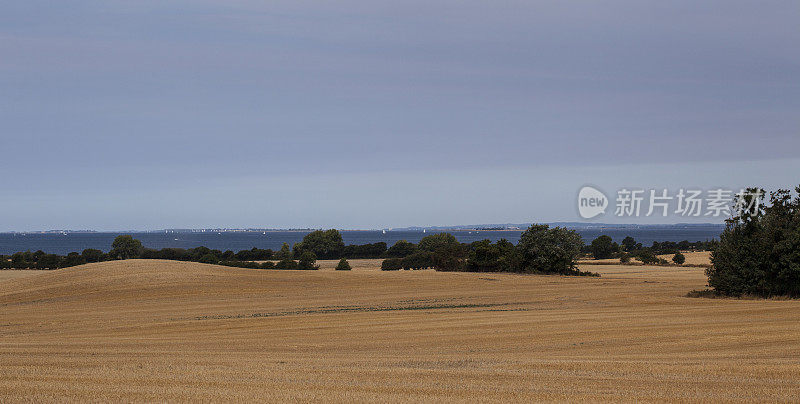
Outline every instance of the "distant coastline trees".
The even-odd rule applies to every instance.
[[[558,227],[552,228],[545,225],[534,225],[523,232],[517,245],[504,239],[493,242],[487,239],[468,243],[461,243],[450,233],[427,234],[417,244],[401,239],[389,247],[384,242],[356,245],[345,245],[340,232],[334,229],[313,231],[293,246],[284,242],[279,251],[256,248],[236,252],[211,249],[203,246],[192,248],[165,248],[158,250],[143,247],[140,241],[129,235],[122,235],[115,239],[108,254],[96,249],[86,249],[80,253],[75,252],[62,256],[36,251],[19,252],[7,257],[0,256],[0,268],[39,269],[53,269],[111,260],[134,258],[188,261],[256,269],[317,269],[316,259],[383,258],[382,270],[415,270],[432,268],[441,271],[548,273],[570,275],[585,274],[577,270],[576,262],[581,253],[604,257],[610,253],[622,260],[634,258],[646,263],[658,263],[662,261],[655,254],[675,254],[679,249],[704,249],[714,244],[709,242],[654,242],[652,247],[644,247],[631,237],[626,237],[619,246],[609,236],[600,236],[586,247],[576,231]]]

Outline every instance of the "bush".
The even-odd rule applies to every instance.
[[[215,255],[209,253],[204,255],[198,260],[198,262],[208,264],[216,264],[220,261],[219,260]]]
[[[261,269],[274,269],[276,264],[271,261],[264,261],[260,266]]]
[[[746,207],[740,215],[732,217],[726,221],[726,227],[711,255],[712,267],[706,270],[709,285],[717,293],[730,296],[753,295],[765,297],[778,296],[800,297],[800,196],[792,197],[790,190],[779,190],[771,193],[769,207],[759,202],[763,199],[763,190],[751,188],[748,194],[736,198],[735,205]],[[800,195],[800,185],[794,191]]]
[[[297,269],[302,270],[315,270],[319,269],[319,266],[315,265],[316,261],[316,256],[313,252],[309,251],[303,251],[300,255],[297,266]]]
[[[399,258],[390,258],[382,261],[381,268],[382,271],[399,270],[403,268],[403,260]]]
[[[433,253],[425,251],[419,251],[415,253],[400,259],[401,267],[406,270],[417,270],[426,269],[430,268],[434,266],[433,259]]]
[[[297,267],[298,263],[295,261],[291,259],[283,259],[276,263],[274,267],[276,269],[297,269]]]
[[[348,271],[346,270],[351,270],[351,267],[348,261],[344,258],[341,258],[335,269],[336,270],[343,270]]]
[[[534,273],[538,272],[576,275],[581,274],[576,265],[583,243],[580,236],[574,230],[558,227],[550,229],[548,225],[531,225],[521,236],[517,249],[520,255],[520,265],[519,270],[523,272]]]
[[[676,264],[680,265],[684,264],[686,259],[684,255],[682,253],[678,252],[672,257],[672,261]]]
[[[625,264],[629,263],[630,261],[630,254],[626,253],[622,253],[620,256],[620,263]]]
[[[232,267],[244,268],[255,269],[259,269],[262,267],[258,263],[250,261],[239,261],[233,260],[235,261],[222,261],[218,263],[220,265]]]
[[[640,251],[636,256],[636,259],[647,265],[651,265],[659,263],[659,259],[650,249]]]

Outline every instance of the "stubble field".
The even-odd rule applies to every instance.
[[[377,270],[378,261],[352,261],[354,271],[335,272],[324,262],[322,271],[251,270],[172,261],[132,260],[95,264],[47,272],[0,271],[0,401],[82,401],[271,400],[352,401],[526,401],[533,400],[696,401],[795,400],[800,392],[800,301],[711,299],[686,298],[686,292],[706,286],[702,268],[592,265],[584,269],[602,273],[601,278]]]

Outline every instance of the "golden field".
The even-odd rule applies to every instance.
[[[324,261],[322,271],[251,270],[172,261],[134,260],[93,264],[54,271],[0,271],[0,401],[242,401],[246,400],[361,401],[795,401],[800,393],[800,301],[686,298],[687,291],[705,288],[703,268],[593,265],[583,269],[602,273],[601,278],[420,271],[378,272],[379,261],[351,261],[354,271],[336,272]]]

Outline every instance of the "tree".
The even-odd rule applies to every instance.
[[[315,265],[316,261],[316,257],[314,253],[310,251],[303,251],[300,256],[298,262],[297,269],[304,270],[315,270],[319,269],[319,266]]]
[[[636,259],[642,262],[643,264],[650,265],[659,263],[659,259],[654,253],[651,249],[644,249],[639,251],[636,255]]]
[[[86,262],[91,263],[96,262],[100,262],[103,258],[104,253],[101,250],[88,248],[82,251],[81,255]]]
[[[621,244],[625,251],[628,252],[634,251],[636,248],[637,243],[634,238],[630,236],[626,236],[623,240]]]
[[[36,266],[39,269],[57,269],[61,267],[61,256],[54,254],[44,254],[38,259]]]
[[[416,245],[405,240],[399,240],[395,244],[386,251],[386,256],[400,258],[413,254],[417,249]]]
[[[592,241],[590,248],[593,255],[595,259],[604,259],[612,257],[614,250],[613,241],[611,237],[606,235],[601,235]]]
[[[116,237],[112,245],[112,250],[108,253],[111,256],[118,259],[126,259],[137,258],[143,250],[142,244],[139,240],[135,239],[130,235],[121,235]]]
[[[341,258],[335,269],[336,270],[351,270],[351,267],[349,263],[345,258]]]
[[[321,259],[332,259],[341,257],[345,246],[341,235],[338,230],[333,229],[323,231],[321,230],[314,231],[304,236],[303,241],[295,245],[295,251],[309,251],[313,253]]]
[[[209,253],[208,253],[199,258],[198,262],[202,263],[211,264],[215,264],[219,263],[219,260],[217,256],[213,254]]]
[[[403,269],[408,270],[417,270],[430,268],[434,266],[433,259],[433,253],[425,251],[418,251],[414,253],[399,260]]]
[[[291,248],[288,243],[284,242],[280,250],[274,254],[275,258],[280,261],[285,260],[291,260],[293,257],[293,253]]]
[[[82,256],[82,255],[76,252],[69,252],[63,259],[61,263],[62,267],[69,267],[81,265],[85,264],[86,260]]]
[[[434,252],[438,249],[443,248],[447,248],[456,246],[460,247],[460,244],[452,234],[448,233],[440,233],[431,235],[422,238],[418,244],[418,249],[424,251]]]
[[[737,296],[750,294],[766,297],[780,295],[796,297],[800,296],[800,196],[792,197],[791,191],[780,189],[771,193],[769,206],[763,205],[763,190],[751,187],[746,194],[736,198],[734,205],[744,207],[741,213],[728,219],[724,230],[711,255],[712,267],[706,270],[709,285],[719,294]],[[800,185],[794,191],[800,195]]]
[[[684,263],[686,259],[684,255],[682,253],[678,252],[672,257],[672,261],[676,264],[680,265],[684,264]]]
[[[580,253],[583,243],[580,236],[575,231],[560,227],[550,229],[548,225],[531,225],[521,236],[517,249],[520,254],[520,271],[532,273],[537,272],[567,274],[582,274],[576,267],[577,258]]]

